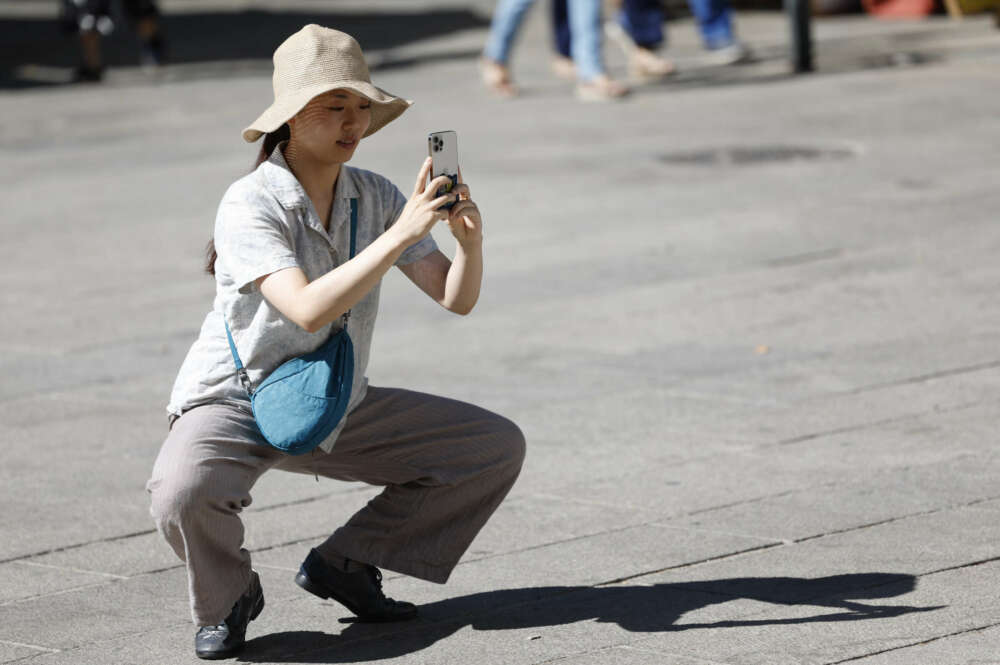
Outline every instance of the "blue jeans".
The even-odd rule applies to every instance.
[[[572,36],[572,43],[567,48],[565,54],[573,59],[577,69],[578,78],[582,81],[587,81],[603,74],[601,31],[601,0],[562,0],[566,13],[567,34]],[[528,9],[533,5],[535,0],[499,0],[495,9],[488,39],[483,54],[491,60],[504,65],[508,63],[514,39]]]
[[[664,16],[659,0],[624,0],[616,19],[636,44],[643,48],[654,49],[660,46],[665,40],[663,29]],[[688,0],[689,6],[697,22],[705,47],[711,49],[721,48],[736,42],[732,25],[731,14],[727,0]],[[568,57],[571,47],[571,39],[567,16],[566,0],[552,0],[553,26],[557,51]]]

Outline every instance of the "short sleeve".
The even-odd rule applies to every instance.
[[[396,261],[397,266],[413,263],[427,256],[439,248],[430,233],[429,234],[421,240],[407,248]],[[390,212],[385,225],[386,230],[392,226],[399,217],[407,202],[405,195],[392,183],[387,182],[387,207]]]
[[[290,237],[290,231],[281,220],[256,207],[240,201],[224,201],[220,205],[216,221],[214,242],[219,261],[241,292],[247,293],[257,279],[282,269],[299,266]]]

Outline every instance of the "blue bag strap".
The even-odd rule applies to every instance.
[[[358,204],[356,198],[350,198],[350,232],[349,255],[349,259],[353,259],[356,252],[356,239],[358,220]],[[351,309],[343,314],[343,327],[346,331],[351,314]]]
[[[356,251],[356,239],[358,220],[358,204],[356,198],[351,198],[350,203],[351,216],[350,223],[350,258],[354,258]]]
[[[252,395],[252,388],[248,374],[245,369],[238,354],[228,323],[224,321],[224,323],[230,348],[239,378],[248,395]]]

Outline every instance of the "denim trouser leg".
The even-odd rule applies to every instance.
[[[568,58],[571,57],[571,39],[569,25],[567,0],[551,0],[553,38],[556,51],[561,55]]]
[[[568,0],[568,11],[571,36],[571,54],[577,69],[578,80],[588,81],[604,74],[601,49],[601,0]]]
[[[484,50],[484,55],[489,59],[502,64],[507,64],[514,39],[528,9],[534,4],[534,0],[499,0],[494,11],[490,32]]]
[[[710,49],[720,48],[732,44],[735,40],[731,19],[731,13],[727,0],[688,0],[689,6],[698,23],[704,45]]]
[[[664,16],[659,0],[624,0],[623,4],[616,17],[619,23],[638,46],[648,49],[654,49],[660,46],[664,40],[663,24]]]

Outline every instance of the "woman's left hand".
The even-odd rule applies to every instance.
[[[450,230],[460,245],[465,249],[471,249],[481,246],[483,235],[483,225],[480,212],[475,202],[471,200],[470,191],[459,171],[459,184],[452,190],[458,198],[449,212],[449,216],[447,220]]]

